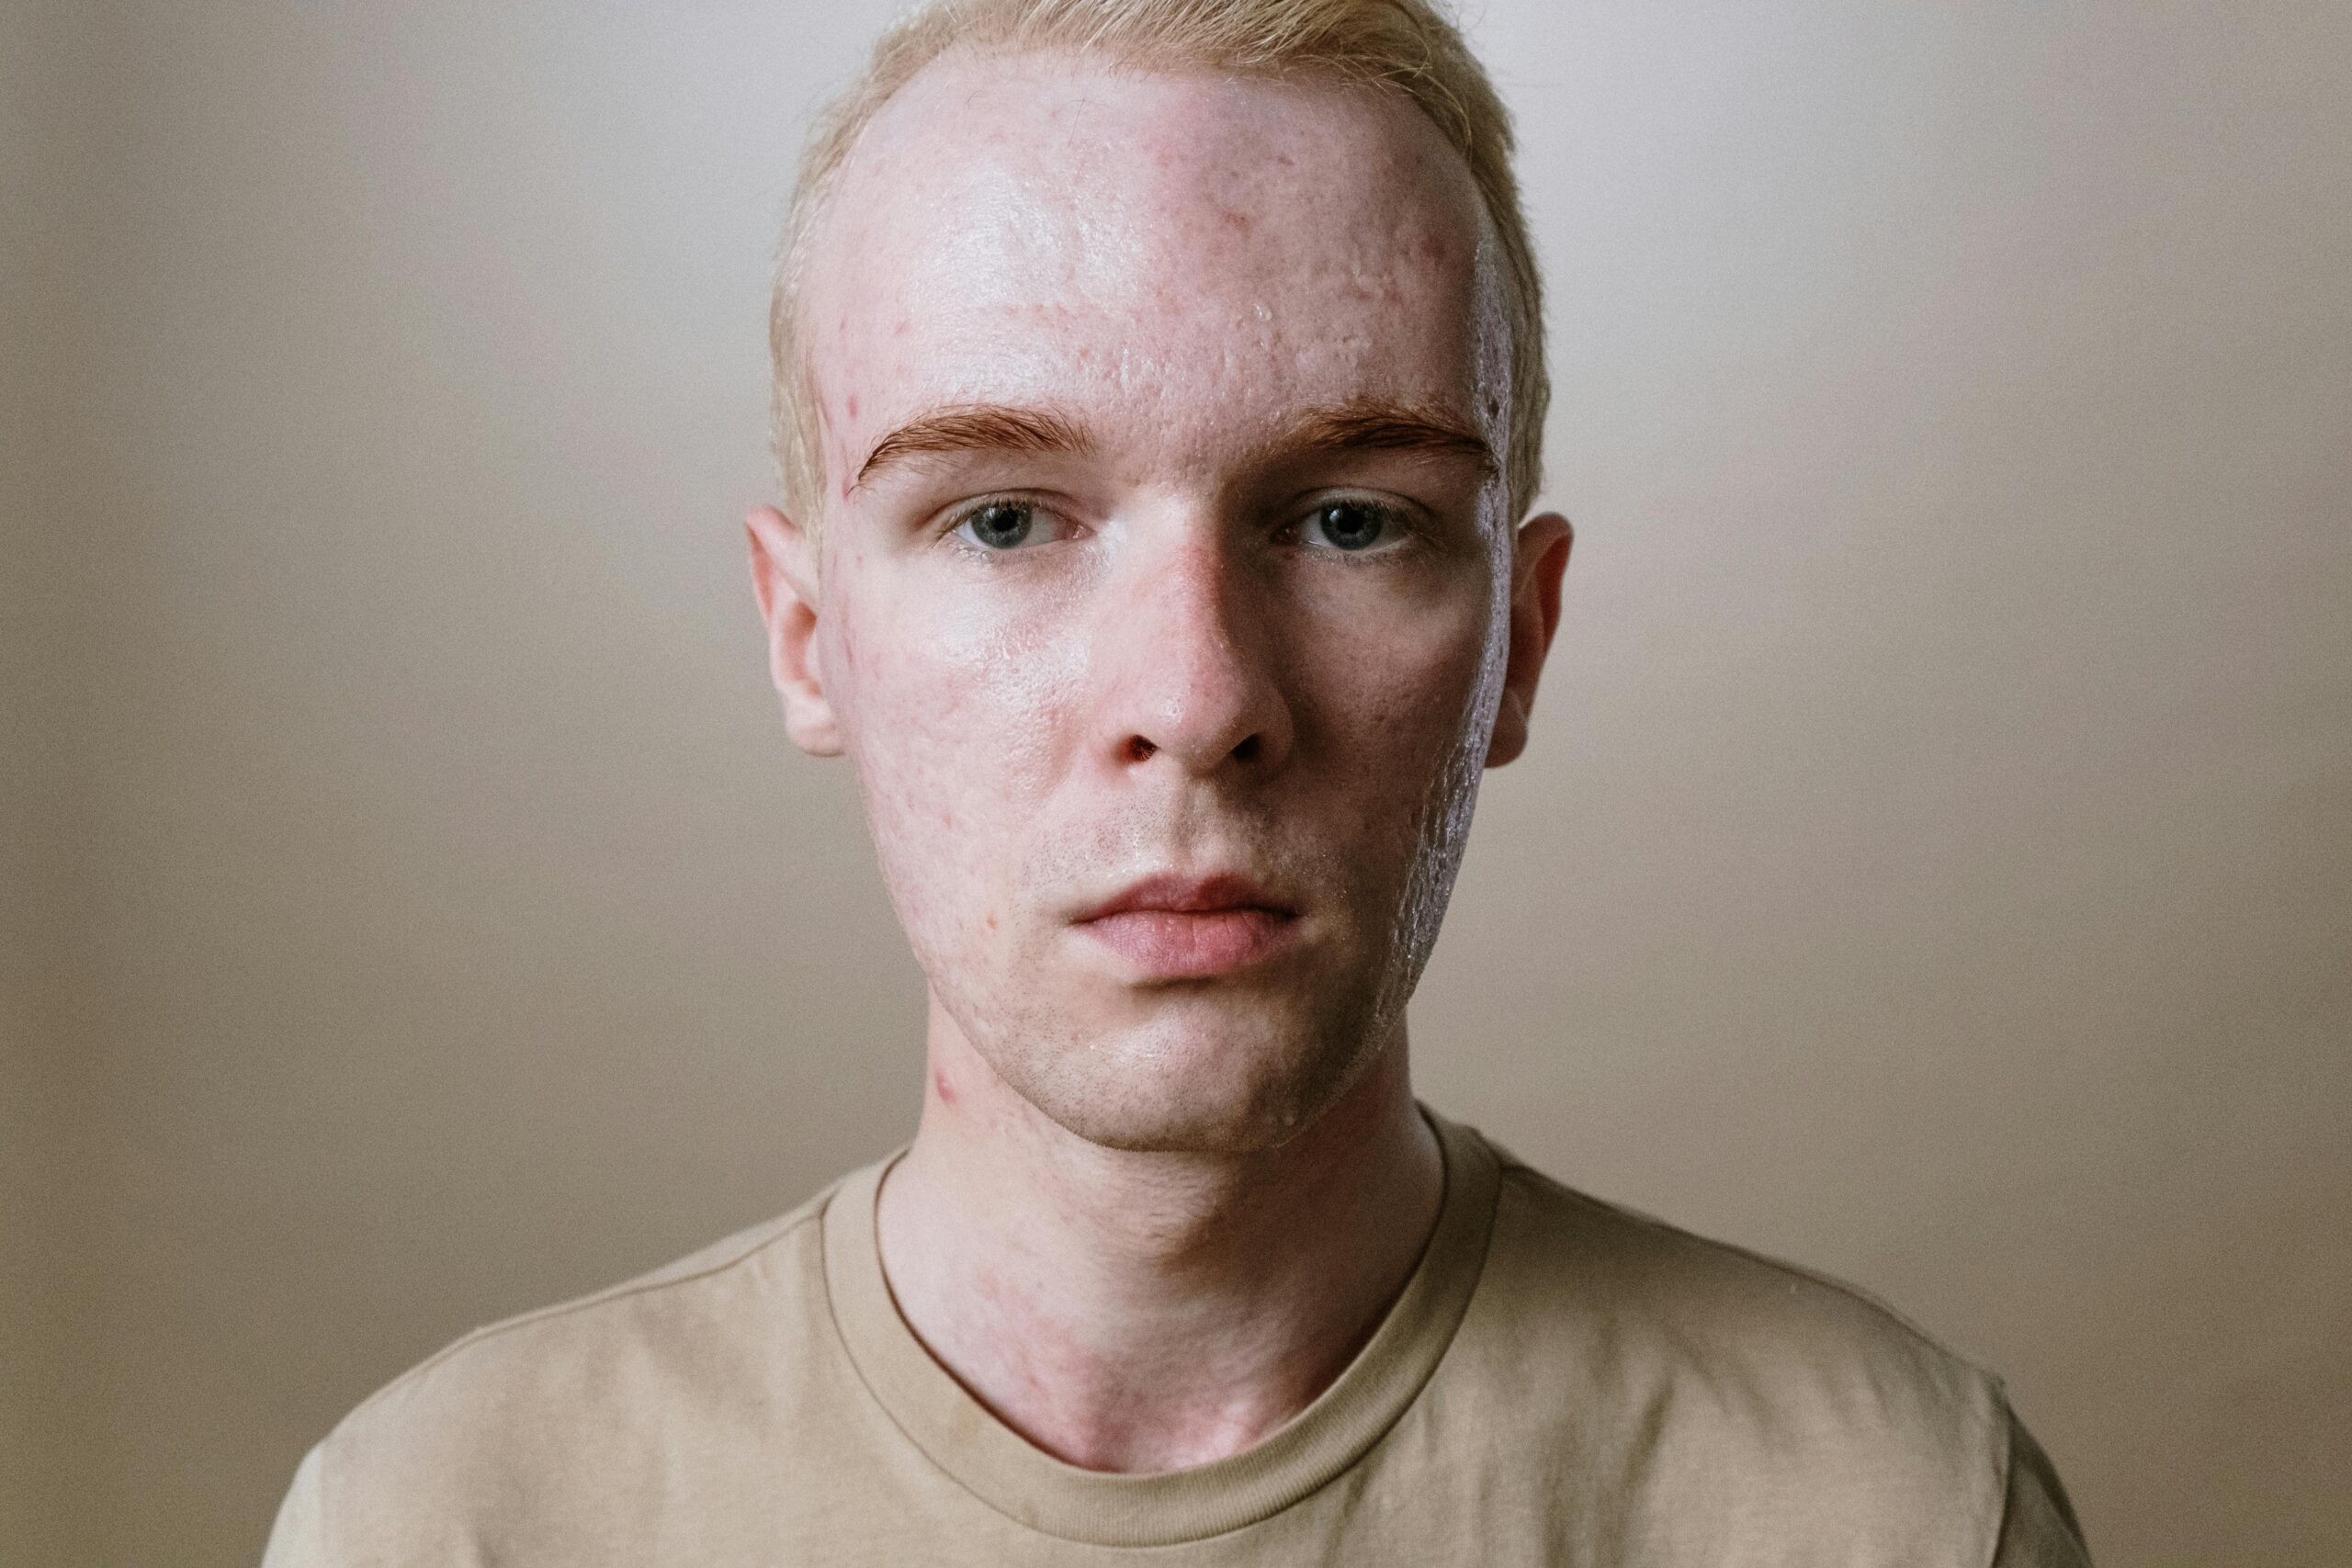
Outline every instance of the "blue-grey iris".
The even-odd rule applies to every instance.
[[[1320,508],[1317,519],[1325,539],[1334,547],[1350,551],[1365,549],[1379,542],[1386,521],[1379,510],[1357,502],[1334,502]]]
[[[1034,525],[1034,513],[1029,506],[1016,502],[993,502],[978,509],[966,520],[971,535],[978,542],[991,548],[1003,549],[1018,546],[1028,536]]]

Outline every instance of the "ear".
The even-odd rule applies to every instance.
[[[842,747],[838,720],[825,692],[815,645],[819,616],[813,542],[803,528],[773,507],[755,507],[745,516],[752,584],[767,636],[772,680],[782,699],[787,734],[804,751],[821,756],[840,755]]]
[[[1486,765],[1498,768],[1516,759],[1525,748],[1536,685],[1559,621],[1561,584],[1573,543],[1572,526],[1563,515],[1547,513],[1528,520],[1515,536],[1509,649],[1501,699],[1489,746]]]

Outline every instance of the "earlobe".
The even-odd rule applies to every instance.
[[[1490,737],[1486,766],[1489,768],[1500,767],[1515,760],[1523,751],[1528,735],[1528,711],[1519,694],[1507,686],[1502,694]]]
[[[1509,654],[1503,691],[1489,744],[1487,767],[1499,767],[1516,759],[1526,747],[1536,686],[1559,621],[1561,585],[1573,541],[1573,530],[1565,516],[1551,512],[1528,520],[1516,536],[1513,558]]]
[[[837,717],[826,693],[817,646],[818,614],[811,542],[802,528],[774,507],[753,507],[745,518],[752,585],[767,636],[772,680],[781,698],[787,733],[797,745],[813,755],[836,756],[843,750]]]

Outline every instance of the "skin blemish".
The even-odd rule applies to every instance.
[[[956,1098],[956,1092],[944,1068],[934,1070],[933,1077],[933,1088],[938,1099],[944,1104],[954,1104]]]
[[[1423,231],[1418,237],[1412,251],[1416,258],[1433,269],[1443,270],[1453,267],[1456,263],[1454,247],[1445,234],[1430,231]]]

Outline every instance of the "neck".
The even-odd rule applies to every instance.
[[[883,1265],[902,1315],[931,1353],[997,1416],[1048,1454],[1093,1471],[1157,1472],[1204,1463],[1251,1447],[1311,1402],[1345,1368],[1404,1285],[1435,1222],[1442,1187],[1442,1156],[1412,1099],[1402,1030],[1326,1114],[1277,1149],[1239,1154],[1135,1152],[1093,1145],[1050,1122],[999,1078],[933,1002],[924,1111],[914,1144],[885,1180],[876,1214]]]

